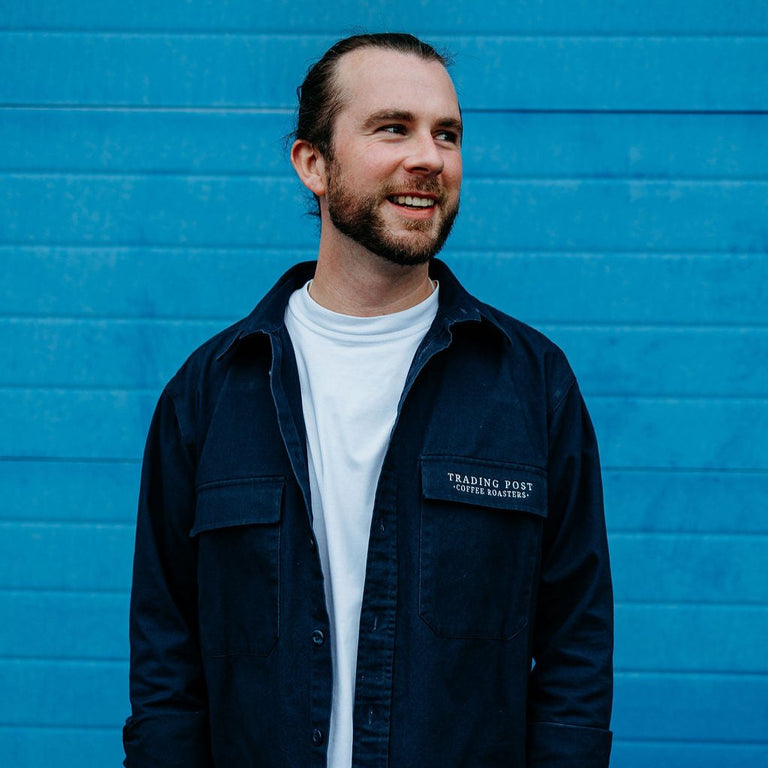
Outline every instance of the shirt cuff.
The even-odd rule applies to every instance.
[[[611,748],[612,736],[611,730],[554,723],[530,723],[528,727],[527,760],[527,768],[608,768]]]

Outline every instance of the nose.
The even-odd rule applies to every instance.
[[[436,175],[442,172],[445,163],[442,155],[430,131],[413,135],[408,147],[409,151],[404,161],[404,167],[408,172],[426,175]]]

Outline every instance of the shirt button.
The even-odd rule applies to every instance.
[[[322,745],[324,740],[324,736],[323,732],[319,729],[314,729],[312,733],[312,742],[314,746],[318,746]]]
[[[324,644],[325,640],[325,636],[322,630],[317,629],[312,632],[312,640],[315,645],[320,646]]]

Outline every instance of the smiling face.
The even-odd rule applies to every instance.
[[[325,238],[343,235],[386,260],[403,265],[423,264],[439,251],[448,235],[458,210],[462,170],[461,155],[461,117],[453,83],[441,63],[385,49],[364,48],[345,55],[338,63],[336,83],[343,104],[334,121],[332,152],[324,160],[324,194],[319,197]]]

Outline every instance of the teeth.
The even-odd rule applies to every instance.
[[[392,198],[396,204],[415,207],[426,208],[434,206],[435,202],[434,199],[417,197],[409,195],[397,195]]]

